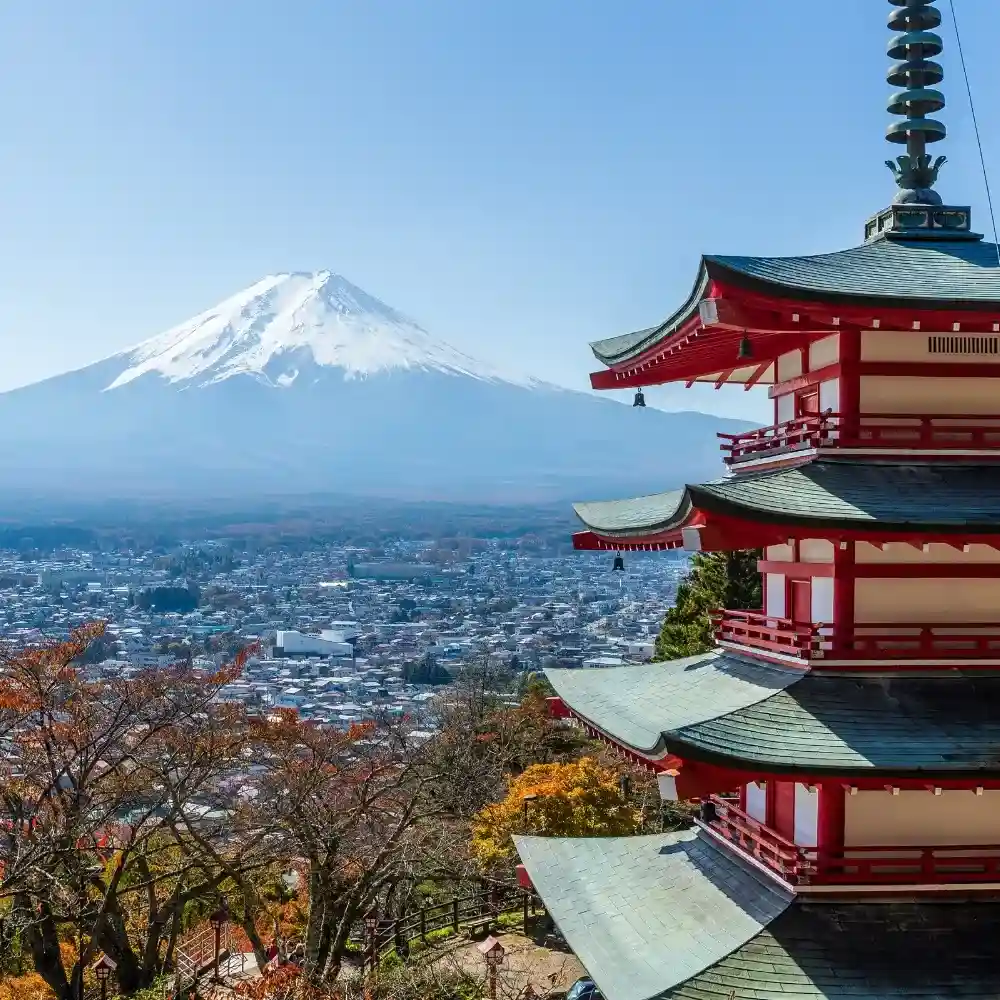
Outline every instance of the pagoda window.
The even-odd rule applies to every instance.
[[[794,378],[797,378],[803,374],[803,352],[800,350],[795,350],[779,356],[777,360],[777,382],[784,382]]]
[[[779,544],[766,547],[766,557],[768,561],[777,562],[790,562],[794,561],[795,555],[793,546],[789,544]]]
[[[824,539],[804,539],[799,542],[799,558],[802,563],[832,563],[834,559],[834,546],[831,541]]]
[[[839,379],[831,379],[823,381],[819,385],[819,409],[822,414],[830,411],[837,414],[840,410],[840,383]]]
[[[837,363],[839,359],[839,335],[835,334],[813,342],[808,348],[808,365],[810,371],[815,371]]]
[[[787,579],[783,574],[767,573],[765,577],[765,613],[776,618],[785,618],[787,613],[786,595]]]
[[[766,782],[752,783],[745,786],[744,795],[744,809],[751,818],[763,824],[768,824],[768,792]]]
[[[776,397],[775,423],[781,424],[794,419],[796,415],[795,410],[795,398],[794,393],[786,393]]]
[[[845,798],[844,847],[891,847],[995,844],[1000,823],[1000,789],[987,789],[976,795],[971,789],[939,789],[936,794],[929,789],[911,790],[861,790]]]
[[[815,786],[810,786],[797,782],[794,786],[794,842],[801,847],[813,847],[817,846],[818,830],[819,802],[819,792]]]

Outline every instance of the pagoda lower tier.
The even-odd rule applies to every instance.
[[[632,761],[655,772],[664,800],[701,800],[703,831],[771,879],[796,891],[864,893],[876,887],[910,890],[1000,892],[1000,674],[977,671],[872,676],[798,671],[721,651],[671,662],[597,670],[550,670],[545,672],[557,694],[549,701],[554,715],[573,721]]]
[[[555,923],[608,1000],[817,1000],[904,998],[982,1000],[1000,995],[1000,964],[996,959],[1000,925],[1000,901],[979,899],[956,901],[872,896],[848,901],[804,896],[788,891],[724,848],[705,830],[650,836],[596,839],[516,838],[516,846]]]

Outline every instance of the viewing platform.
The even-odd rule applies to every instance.
[[[716,638],[721,643],[808,661],[859,661],[851,666],[863,668],[865,661],[879,661],[880,668],[885,669],[887,660],[921,660],[1000,661],[1000,623],[860,623],[854,624],[800,623],[754,611],[723,610],[715,614]]]
[[[749,816],[730,799],[722,796],[711,796],[699,825],[710,833],[725,841],[739,853],[762,865],[790,886],[925,885],[1000,883],[1000,845],[850,846],[835,852],[800,846]]]
[[[990,456],[1000,458],[1000,417],[989,416],[864,414],[859,416],[829,412],[823,414],[803,416],[774,425],[735,435],[720,433],[725,463],[732,468],[805,451],[826,453],[850,451],[856,454],[920,454],[921,460],[940,453],[942,457]]]

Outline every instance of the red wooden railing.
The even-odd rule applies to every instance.
[[[878,658],[900,659],[1000,659],[1000,623],[864,623],[835,626],[829,623],[798,623],[752,611],[725,610],[714,613],[717,640],[797,657],[806,660],[858,660]]]
[[[704,824],[740,851],[765,865],[792,885],[818,884],[931,884],[1000,882],[1000,845],[943,845],[910,847],[892,846],[852,846],[833,853],[799,846],[748,815],[731,800],[721,796],[712,796],[710,800],[715,809],[715,818]]]
[[[789,620],[753,611],[727,610],[715,612],[716,639],[799,656],[808,657],[815,634],[815,626],[808,624],[797,624]]]
[[[737,806],[733,800],[713,794],[709,800],[715,808],[715,819],[707,823],[710,828],[729,841],[743,852],[755,858],[794,884],[812,876],[813,869],[802,848],[751,817]]]
[[[738,435],[719,433],[726,464],[738,464],[773,453],[812,447],[926,450],[961,450],[984,451],[1000,450],[1000,416],[914,415],[874,414],[849,415],[830,412],[824,414],[805,416]]]

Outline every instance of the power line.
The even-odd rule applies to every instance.
[[[997,249],[998,266],[1000,266],[1000,246],[997,239],[997,228],[984,151],[973,98],[972,90],[962,43],[954,0],[949,0],[949,4],[956,37],[958,51],[966,88],[980,159],[990,216],[994,243]]]

